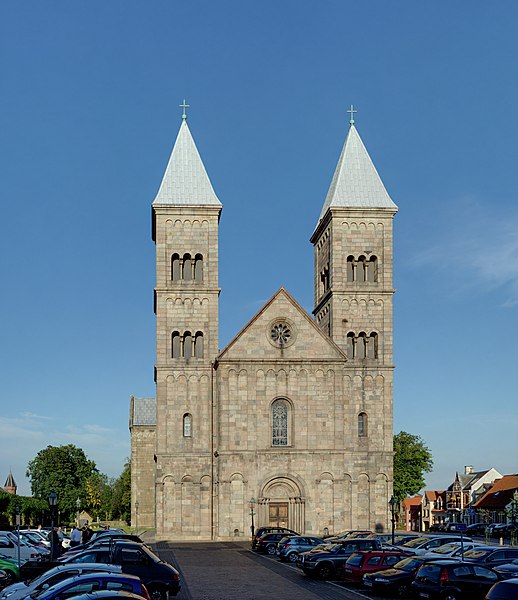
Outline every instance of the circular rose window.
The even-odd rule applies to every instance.
[[[289,346],[294,340],[294,329],[292,324],[282,318],[271,323],[270,322],[268,335],[270,343],[280,348]]]

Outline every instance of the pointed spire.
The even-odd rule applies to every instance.
[[[5,490],[11,492],[14,488],[14,493],[15,493],[17,486],[12,473],[11,469],[4,485]]]
[[[194,205],[198,206],[213,205],[222,206],[215,193],[195,144],[194,140],[187,124],[185,113],[185,100],[181,126],[162,181],[158,192],[152,205]]]
[[[319,219],[319,222],[330,207],[360,208],[389,208],[397,210],[397,207],[388,194],[374,165],[362,141],[354,124],[354,110],[351,105],[350,128],[329,188]]]

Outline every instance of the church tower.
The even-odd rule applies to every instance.
[[[156,282],[155,293],[156,339],[156,525],[159,532],[175,536],[210,537],[211,470],[212,460],[211,440],[212,362],[218,351],[218,228],[222,206],[213,189],[188,126],[185,114],[158,193],[152,205],[153,239],[156,244]]]
[[[344,387],[351,429],[355,434],[351,439],[354,462],[368,466],[358,478],[359,525],[363,514],[369,512],[379,515],[386,511],[386,506],[375,507],[378,497],[374,478],[376,473],[389,474],[388,486],[392,487],[393,371],[392,266],[393,260],[392,239],[393,219],[398,209],[388,194],[364,145],[354,124],[354,112],[351,106],[350,128],[335,171],[315,230],[311,238],[314,248],[314,315],[316,323],[347,354],[346,373]],[[365,501],[370,497],[370,507],[362,506],[362,493]]]

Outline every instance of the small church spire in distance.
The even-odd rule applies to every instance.
[[[347,110],[348,113],[350,113],[350,122],[349,120],[350,125],[354,125],[355,122],[354,117],[354,113],[357,113],[358,111],[354,109],[352,104],[351,103],[350,109]]]
[[[190,105],[186,104],[186,100],[184,99],[182,104],[179,105],[179,107],[183,109],[182,118],[182,119],[184,122],[187,118],[186,109],[190,107]]]

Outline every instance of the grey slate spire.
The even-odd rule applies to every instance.
[[[397,207],[388,194],[380,177],[354,125],[352,123],[350,128],[329,188],[319,219],[319,222],[330,207],[358,208],[389,208],[397,210]]]
[[[152,205],[188,205],[195,206],[214,205],[221,206],[212,186],[188,126],[184,117],[161,184],[158,192]]]

